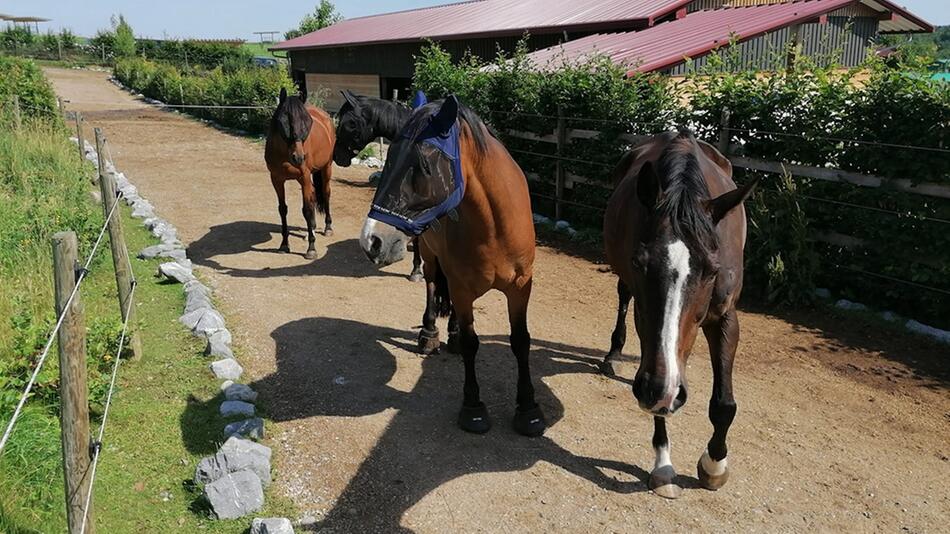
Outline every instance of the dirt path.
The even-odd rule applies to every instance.
[[[650,419],[637,410],[628,383],[599,376],[594,365],[607,348],[615,311],[615,279],[592,263],[540,247],[529,324],[534,341],[532,360],[541,402],[551,425],[543,439],[517,437],[508,424],[514,408],[515,367],[507,345],[507,318],[499,294],[479,300],[476,325],[483,341],[478,363],[483,394],[496,426],[485,436],[464,435],[453,423],[461,396],[462,361],[446,354],[423,359],[412,350],[424,303],[423,287],[406,281],[407,262],[377,271],[363,258],[356,240],[372,191],[365,186],[366,169],[336,169],[332,203],[336,234],[331,240],[318,236],[319,260],[305,261],[298,191],[290,193],[291,223],[298,225],[292,255],[277,254],[279,231],[276,201],[263,165],[262,144],[224,134],[190,119],[142,105],[107,82],[105,74],[78,70],[49,70],[58,92],[108,135],[115,160],[166,218],[176,224],[202,277],[212,284],[237,335],[238,355],[273,421],[268,442],[277,449],[277,491],[290,496],[318,530],[349,532],[640,531],[891,531],[932,532],[944,530],[950,513],[950,403],[947,349],[848,315],[833,316],[825,310],[785,319],[754,313],[741,313],[742,337],[736,373],[739,414],[729,439],[732,479],[719,493],[696,489],[695,465],[712,431],[704,411],[712,383],[705,342],[698,342],[688,372],[691,400],[670,425],[674,463],[687,490],[679,501],[665,501],[646,491],[645,480],[653,461]],[[617,367],[621,377],[633,377],[636,362],[629,356]],[[625,354],[639,353],[633,334]]]

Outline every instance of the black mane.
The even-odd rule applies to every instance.
[[[495,136],[477,114],[465,105],[459,104],[459,119],[468,126],[477,149],[477,156],[482,156],[488,151],[488,136]],[[415,140],[429,124],[428,119],[441,108],[444,100],[438,100],[429,103],[415,110],[403,130],[410,139]]]
[[[669,134],[669,141],[658,161],[658,174],[660,182],[661,199],[657,206],[657,213],[660,217],[668,219],[675,235],[691,243],[708,254],[714,252],[717,244],[714,224],[706,208],[705,202],[711,197],[696,154],[699,149],[692,133],[687,130],[682,130],[676,134]]]
[[[383,137],[392,141],[405,124],[411,114],[411,110],[407,107],[396,102],[374,98],[358,96],[363,118],[373,130],[374,137]],[[353,109],[349,102],[345,102],[339,112],[340,116]]]
[[[271,119],[271,131],[280,133],[285,140],[289,142],[300,140],[305,140],[312,124],[312,118],[306,108],[306,103],[304,99],[296,95],[294,96],[289,96],[280,103],[274,113]]]

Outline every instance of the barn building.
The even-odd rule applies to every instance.
[[[527,31],[532,58],[539,67],[603,53],[632,71],[683,74],[689,65],[701,66],[709,54],[735,41],[744,67],[765,68],[790,42],[799,54],[833,59],[845,67],[859,64],[878,33],[933,32],[933,26],[888,0],[589,0],[476,0],[459,3],[344,20],[332,26],[276,45],[273,50],[287,52],[295,79],[308,91],[325,91],[328,110],[335,111],[342,103],[341,88],[376,97],[390,97],[395,89],[406,95],[410,86],[415,57],[428,40],[436,41],[457,59],[467,51],[486,60],[494,58],[499,49],[510,53]]]

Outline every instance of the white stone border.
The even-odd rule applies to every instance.
[[[247,385],[235,382],[242,376],[243,369],[234,357],[230,346],[232,337],[221,315],[211,301],[212,291],[194,277],[191,262],[174,226],[156,215],[154,206],[142,196],[125,175],[115,169],[113,162],[106,160],[106,172],[115,176],[117,188],[132,210],[132,217],[142,220],[143,225],[161,242],[145,248],[136,255],[140,259],[164,258],[170,260],[159,265],[158,276],[182,285],[185,295],[185,308],[179,320],[195,336],[207,340],[205,353],[215,359],[209,366],[216,378],[222,380],[221,389],[225,398],[219,409],[223,417],[243,416],[247,418],[227,425],[224,429],[225,442],[215,455],[203,458],[196,467],[195,482],[204,485],[203,493],[218,519],[236,519],[258,511],[264,504],[263,488],[271,482],[271,449],[253,441],[264,437],[263,419],[255,416],[258,394]],[[250,532],[267,532],[294,533],[289,520],[278,518],[254,519]],[[84,142],[84,157],[98,169],[98,156],[95,149],[89,142]]]

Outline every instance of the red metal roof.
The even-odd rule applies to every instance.
[[[518,35],[526,31],[554,30],[558,31],[575,28],[602,29],[627,29],[630,22],[651,23],[653,19],[671,12],[686,4],[690,0],[474,0],[466,2],[349,19],[317,31],[276,45],[273,49],[284,50],[414,41],[425,39],[469,38],[479,36]]]
[[[691,58],[701,56],[728,43],[734,37],[741,42],[792,24],[814,20],[823,15],[854,3],[860,0],[804,0],[790,3],[719,9],[692,13],[681,19],[659,24],[644,31],[594,35],[532,53],[528,56],[537,66],[554,68],[564,62],[576,61],[595,54],[607,55],[616,63],[630,66],[630,73],[655,71],[673,66]],[[915,19],[914,24],[922,23],[933,31],[926,22]],[[885,0],[874,0],[881,5],[890,4]]]

